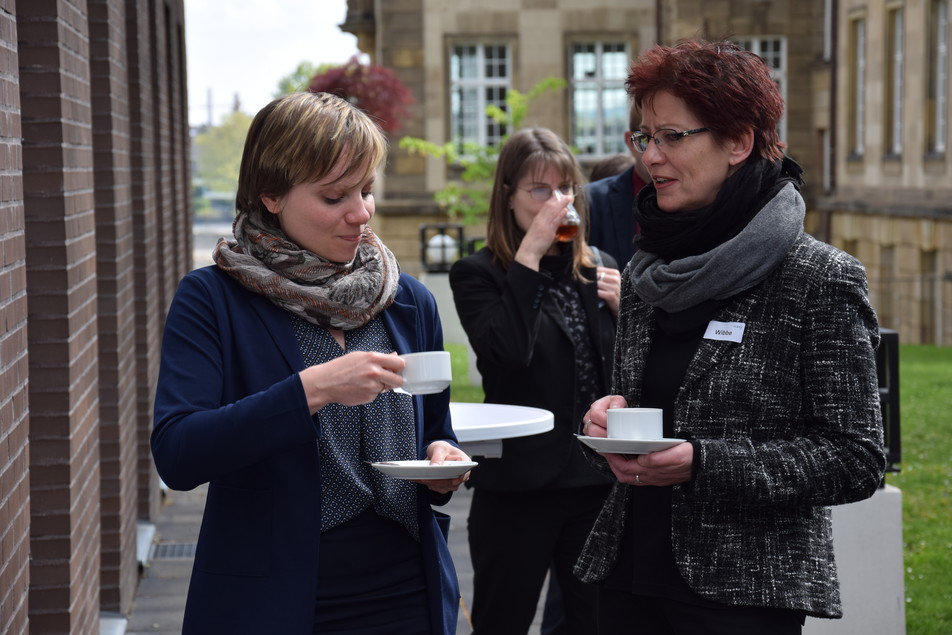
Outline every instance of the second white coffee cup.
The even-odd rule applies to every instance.
[[[654,408],[615,408],[607,410],[607,433],[609,438],[645,440],[663,439],[663,424],[662,409]]]
[[[450,385],[452,378],[451,360],[450,353],[446,351],[427,351],[405,354],[399,356],[407,362],[402,375],[404,379],[403,389],[412,394],[429,394],[441,392]]]

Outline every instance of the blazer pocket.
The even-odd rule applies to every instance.
[[[223,575],[259,577],[269,575],[271,566],[273,508],[272,494],[269,490],[239,488],[210,484],[195,559],[195,568],[209,573]]]

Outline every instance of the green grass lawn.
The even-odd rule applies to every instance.
[[[480,385],[472,386],[469,381],[468,371],[467,346],[455,344],[446,344],[445,349],[451,353],[452,371],[451,400],[455,402],[480,403],[484,400],[484,393]]]
[[[887,475],[886,482],[902,489],[906,612],[907,635],[949,635],[952,631],[952,348],[921,346],[900,346],[899,365],[899,381],[902,454],[899,473]]]

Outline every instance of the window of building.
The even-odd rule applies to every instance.
[[[931,0],[929,6],[928,25],[927,29],[929,46],[927,63],[928,68],[926,104],[926,117],[927,151],[933,155],[945,154],[947,129],[948,51],[948,30],[947,0]]]
[[[850,22],[849,35],[848,126],[848,147],[852,158],[862,157],[865,151],[865,80],[866,58],[865,54],[866,36],[866,23],[864,18],[855,18]]]
[[[823,40],[823,47],[822,58],[824,62],[830,62],[832,59],[834,16],[834,0],[824,0],[824,17]]]
[[[494,105],[504,109],[506,97],[510,82],[511,64],[509,47],[503,44],[460,44],[452,47],[450,65],[451,137],[458,146],[468,142],[483,146],[496,146],[506,133],[505,126],[494,122],[486,113],[487,106]]]
[[[903,11],[901,6],[887,10],[886,55],[884,108],[885,116],[884,128],[885,136],[885,151],[887,156],[898,157],[902,154],[902,143],[903,139],[902,124],[903,69],[903,48],[904,44],[903,33]]]
[[[764,59],[770,70],[772,79],[777,83],[781,96],[786,104],[787,96],[787,54],[786,39],[782,37],[760,36],[741,36],[732,39],[736,44],[758,55]],[[781,141],[786,141],[786,115],[778,123],[778,134]]]
[[[573,43],[570,50],[571,104],[571,130],[569,143],[578,149],[581,157],[595,159],[618,153],[628,153],[623,138],[629,127],[628,115],[629,107],[625,85],[630,57],[627,45],[621,42]]]

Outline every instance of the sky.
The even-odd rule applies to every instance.
[[[357,53],[356,36],[340,31],[337,25],[344,22],[347,0],[185,0],[185,21],[190,125],[208,124],[210,110],[213,125],[220,123],[221,117],[232,110],[237,92],[241,110],[252,115],[272,100],[280,79],[292,73],[300,62],[307,61],[317,65],[325,63],[343,63]]]

